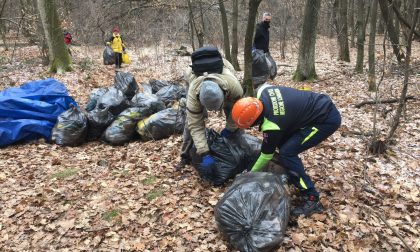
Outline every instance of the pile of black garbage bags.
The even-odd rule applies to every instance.
[[[229,179],[234,178],[233,184],[226,190],[223,196],[216,205],[214,210],[216,222],[219,230],[234,249],[241,251],[254,252],[273,251],[280,246],[283,240],[288,222],[290,210],[290,196],[287,185],[287,180],[276,154],[268,166],[268,170],[274,172],[249,172],[259,156],[261,147],[261,140],[240,130],[228,138],[222,136],[214,130],[206,129],[206,136],[210,151],[216,162],[215,166],[206,169],[200,166],[201,159],[197,154],[194,146],[190,152],[192,164],[198,172],[201,178],[216,186],[224,185]]]
[[[172,135],[182,133],[185,123],[185,103],[186,91],[183,85],[166,81],[154,80],[138,85],[132,73],[117,72],[112,86],[107,88],[99,88],[92,90],[87,106],[84,110],[74,105],[59,116],[52,133],[52,138],[57,144],[65,146],[77,146],[85,142],[101,139],[112,145],[121,145],[135,139],[139,139],[144,141],[165,139]]]

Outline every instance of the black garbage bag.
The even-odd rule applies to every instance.
[[[105,94],[98,99],[97,104],[100,108],[109,108],[109,111],[114,115],[118,115],[124,110],[129,107],[130,107],[130,103],[126,98],[121,90],[117,89],[114,87],[110,87]]]
[[[166,86],[170,86],[171,84],[170,82],[163,80],[157,80],[153,79],[149,81],[149,83],[152,88],[152,92],[153,94],[157,93],[160,89]]]
[[[145,119],[138,122],[137,126],[137,130],[142,140],[146,141],[153,140],[158,140],[163,139],[175,134],[179,134],[183,132],[185,123],[185,119],[186,115],[185,113],[185,109],[181,108],[168,108],[156,113]]]
[[[219,229],[233,247],[242,252],[267,252],[276,250],[283,240],[289,217],[290,207],[290,198],[289,193],[279,176],[271,173],[260,172],[252,173],[243,174],[237,177],[214,209],[216,222]]]
[[[137,122],[142,119],[148,116],[145,112],[146,108],[132,107],[124,110],[106,130],[104,136],[106,141],[113,145],[121,145],[128,142],[132,139],[134,135]]]
[[[156,93],[156,96],[160,97],[161,100],[167,105],[172,102],[176,101],[183,97],[186,97],[186,90],[184,86],[178,85],[170,85],[162,88]]]
[[[266,54],[266,58],[268,66],[270,71],[269,70],[270,79],[273,80],[277,75],[277,65],[273,58],[272,58],[271,54],[267,52]]]
[[[138,86],[136,81],[134,77],[131,73],[119,72],[118,71],[114,79],[114,87],[122,91],[125,96],[129,99],[131,99],[136,93],[138,89]]]
[[[229,138],[229,142],[237,143],[240,147],[246,154],[247,171],[250,171],[257,160],[260,154],[262,141],[256,137],[252,136],[253,135],[246,134],[242,131],[237,134],[235,134]],[[278,152],[275,152],[273,157],[264,169],[264,171],[270,172],[281,175],[287,175],[287,170],[281,165],[280,158]]]
[[[160,98],[153,94],[142,93],[138,93],[131,99],[132,106],[146,108],[147,110],[148,115],[151,115],[165,109],[166,108],[164,103],[162,102]]]
[[[115,63],[115,58],[113,50],[110,46],[105,46],[105,48],[103,52],[103,59],[104,65],[111,65]]]
[[[252,78],[254,87],[256,87],[264,83],[268,80],[270,74],[270,70],[267,63],[266,56],[263,50],[256,49],[252,54],[253,59],[252,68]]]
[[[88,113],[87,118],[88,118],[89,126],[87,135],[87,139],[90,140],[95,140],[100,138],[108,126],[114,121],[115,117],[112,113],[109,112],[109,108],[100,108],[100,106],[98,106],[98,107]]]
[[[142,93],[148,94],[152,94],[153,93],[152,90],[152,86],[149,84],[145,82],[142,82],[141,85],[142,89]]]
[[[208,169],[201,167],[201,158],[196,152],[195,146],[191,147],[190,156],[192,161],[192,165],[196,168],[201,178],[212,183],[216,186],[220,186],[221,185],[231,178],[249,168],[254,164],[249,160],[256,160],[259,156],[249,156],[246,151],[236,139],[237,138],[228,139],[223,137],[218,133],[211,129],[206,129],[206,135],[207,141],[211,154],[216,161],[215,167]],[[242,143],[246,145],[246,142]]]
[[[70,104],[71,108],[62,113],[58,118],[57,122],[52,131],[52,141],[59,145],[66,146],[76,146],[81,144],[85,141],[88,128],[88,120],[86,116],[79,107],[73,106]]]
[[[92,90],[89,96],[89,100],[86,106],[86,111],[91,111],[94,109],[95,109],[97,102],[98,99],[107,92],[107,88],[96,88]]]
[[[233,134],[228,138],[229,142],[234,143],[239,145],[241,149],[243,149],[247,155],[247,156],[252,157],[254,158],[259,156],[261,149],[261,145],[262,141],[256,137],[248,134],[246,134],[244,130],[238,129],[238,131],[234,134]]]

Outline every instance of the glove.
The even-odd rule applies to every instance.
[[[210,168],[215,165],[215,161],[213,157],[210,155],[209,154],[205,155],[202,159],[201,167],[202,166],[204,168]]]
[[[110,46],[108,45],[112,44],[110,42],[106,42],[106,45]]]
[[[225,128],[221,131],[220,135],[225,138],[229,138],[234,132],[229,131],[229,130]]]

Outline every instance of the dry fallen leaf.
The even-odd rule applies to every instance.
[[[295,245],[300,246],[305,239],[306,241],[306,236],[302,233],[293,233],[291,236],[292,240]]]

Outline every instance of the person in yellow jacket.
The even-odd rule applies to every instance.
[[[220,134],[224,137],[228,137],[236,132],[238,128],[233,121],[231,117],[231,109],[234,103],[243,96],[243,89],[240,83],[234,74],[235,70],[229,61],[223,59],[224,66],[222,73],[208,73],[198,76],[193,72],[190,65],[186,70],[184,76],[187,83],[187,123],[184,129],[183,138],[183,143],[181,149],[181,159],[180,163],[176,165],[176,170],[181,170],[183,167],[191,162],[189,152],[194,144],[197,149],[197,153],[202,159],[201,166],[210,170],[215,161],[210,152],[205,134],[205,125],[204,120],[207,116],[207,111],[217,111],[224,110],[226,117],[226,126]]]
[[[118,27],[113,28],[113,32],[112,36],[107,42],[108,45],[110,45],[114,52],[115,56],[115,64],[116,68],[121,68],[122,60],[122,55],[125,50],[125,46],[122,38],[120,34],[120,31]]]

